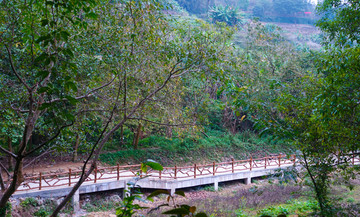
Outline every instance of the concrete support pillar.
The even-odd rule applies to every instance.
[[[245,178],[245,183],[246,185],[250,185],[251,183],[251,177],[247,177],[249,178]]]
[[[218,183],[217,179],[214,183],[214,190],[217,191],[218,191]]]
[[[174,196],[176,189],[175,187],[172,187],[170,191],[170,193],[173,197]]]
[[[79,190],[77,190],[73,196],[72,201],[72,205],[75,213],[79,212],[80,210],[80,199]]]

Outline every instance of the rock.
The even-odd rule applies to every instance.
[[[86,195],[84,199],[84,200],[86,203],[90,202],[90,195]]]
[[[118,202],[122,202],[122,200],[119,195],[113,195],[109,197],[109,200],[113,202],[120,203]]]

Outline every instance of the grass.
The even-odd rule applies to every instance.
[[[157,161],[163,165],[169,166],[180,165],[185,165],[191,163],[206,163],[214,161],[219,162],[229,160],[230,158],[241,159],[247,159],[251,156],[256,157],[262,157],[269,153],[291,152],[289,146],[281,141],[275,140],[269,136],[261,138],[254,133],[250,132],[244,132],[233,135],[230,133],[217,130],[209,130],[207,133],[208,137],[203,136],[201,137],[190,136],[185,138],[173,138],[169,139],[161,136],[151,136],[140,141],[139,149],[135,150],[131,148],[125,150],[109,152],[101,154],[100,159],[103,162],[111,165],[129,163],[138,163],[150,159]]]

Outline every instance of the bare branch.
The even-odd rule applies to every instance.
[[[0,151],[4,153],[13,157],[14,158],[18,158],[16,157],[18,156],[13,153],[7,150],[1,146],[0,147]]]
[[[65,125],[61,127],[60,128],[56,134],[52,137],[46,141],[42,143],[38,146],[32,150],[28,152],[23,155],[25,157],[35,152],[40,149],[53,140],[58,137],[62,130],[68,127],[73,125],[74,123],[75,122],[71,122],[70,124]]]
[[[4,165],[0,162],[0,167],[5,171],[9,178],[11,175],[9,171],[8,171]]]
[[[140,120],[144,121],[158,125],[167,126],[171,126],[175,127],[182,126],[193,126],[197,124],[170,124],[157,122],[142,118],[132,117],[134,118],[128,118],[126,119],[135,120]]]
[[[87,98],[93,95],[93,93],[107,86],[108,86],[115,80],[116,76],[114,76],[110,82],[106,83],[105,84],[93,89],[85,94],[86,95],[75,97],[76,101],[77,100],[85,98]],[[66,101],[69,99],[63,98],[58,98],[47,102],[48,103],[52,103],[62,101]]]
[[[44,152],[38,156],[33,159],[22,168],[27,168],[29,166],[38,159],[47,154],[54,152],[56,150],[48,150]]]
[[[13,71],[15,75],[18,79],[26,88],[30,93],[32,90],[21,77],[15,68],[12,58],[11,53],[11,51],[7,45],[5,45],[6,49],[7,50],[10,63],[12,70]]]

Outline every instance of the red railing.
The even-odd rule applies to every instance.
[[[261,158],[242,160],[236,160],[232,159],[231,161],[218,163],[214,162],[210,164],[200,165],[195,164],[190,166],[186,166],[180,167],[176,166],[172,167],[166,167],[161,171],[148,170],[147,174],[141,174],[140,164],[136,165],[115,166],[100,168],[95,168],[92,174],[86,179],[85,183],[95,183],[108,180],[119,180],[125,178],[129,178],[138,176],[142,177],[145,175],[152,179],[170,180],[173,179],[182,179],[197,178],[205,176],[213,176],[225,173],[234,173],[242,171],[250,171],[256,169],[271,169],[289,165],[295,165],[296,161],[296,155],[288,155],[281,154],[277,155],[271,155]],[[63,186],[70,186],[76,183],[79,179],[81,174],[81,170],[70,170],[67,172],[52,174],[43,174],[41,172],[38,176],[26,177],[24,181],[17,191],[40,190]],[[351,157],[351,163],[354,164],[360,163],[360,157],[353,154]]]

